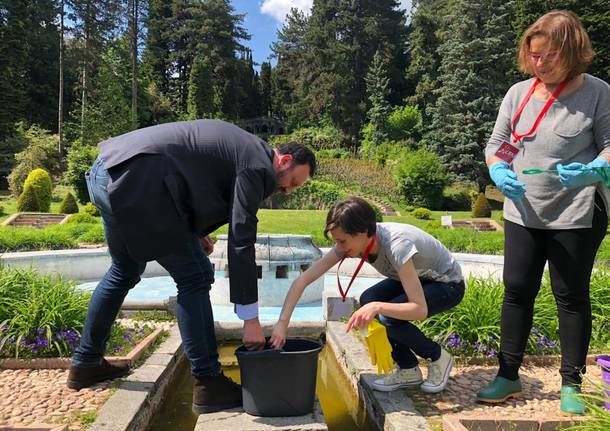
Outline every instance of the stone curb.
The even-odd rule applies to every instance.
[[[368,353],[363,343],[350,334],[345,333],[346,324],[339,322],[327,322],[327,344],[336,356],[343,371],[356,390],[368,413],[378,429],[389,431],[397,430],[414,431],[427,431],[431,430],[426,420],[416,409],[411,399],[406,395],[405,391],[382,392],[374,391],[371,385],[373,380],[377,378],[376,370],[371,366]]]
[[[185,358],[178,327],[174,325],[169,331],[170,335],[143,364],[123,380],[119,388],[106,402],[102,407],[94,423],[89,427],[87,431],[139,431],[147,428],[151,419],[164,399],[175,377],[180,365]]]
[[[301,337],[318,339],[325,331],[327,324],[323,321],[291,321],[289,325],[288,333],[290,337]],[[233,341],[242,339],[243,331],[243,322],[221,322],[215,321],[215,330],[217,341]],[[274,323],[266,322],[262,322],[261,325],[266,336],[270,336]]]
[[[28,359],[10,359],[0,359],[0,369],[69,369],[71,364],[71,358],[50,358]],[[141,341],[125,356],[110,356],[105,358],[112,364],[117,365],[127,365],[132,366],[144,353],[148,347],[161,333],[164,330],[159,327]]]

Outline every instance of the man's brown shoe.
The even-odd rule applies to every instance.
[[[84,368],[71,366],[67,382],[68,388],[77,390],[94,385],[95,384],[102,381],[118,378],[127,375],[129,371],[129,365],[118,366],[112,365],[103,358],[102,361],[98,366]]]
[[[241,386],[230,379],[222,373],[214,376],[207,376],[195,379],[193,390],[193,398],[192,409],[194,413],[198,414],[209,413],[242,406],[242,393]]]

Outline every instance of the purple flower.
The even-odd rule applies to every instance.
[[[40,335],[44,334],[45,332],[44,328],[37,328],[37,331],[36,332]]]
[[[9,324],[5,323],[1,326],[1,330],[3,331],[7,330],[9,326],[7,325]]]

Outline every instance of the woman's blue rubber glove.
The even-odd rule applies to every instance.
[[[490,177],[504,196],[514,201],[522,199],[525,193],[524,183],[517,180],[517,176],[510,168],[507,162],[495,162],[489,169]]]
[[[557,170],[561,184],[567,188],[575,188],[587,186],[601,181],[604,179],[592,168],[606,168],[610,167],[610,163],[603,157],[598,157],[587,164],[575,162],[567,165],[557,164]]]

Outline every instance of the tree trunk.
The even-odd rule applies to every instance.
[[[61,157],[64,152],[63,135],[63,89],[64,85],[63,66],[63,56],[64,34],[64,0],[60,0],[60,30],[59,53],[59,79],[58,112],[58,151]]]

